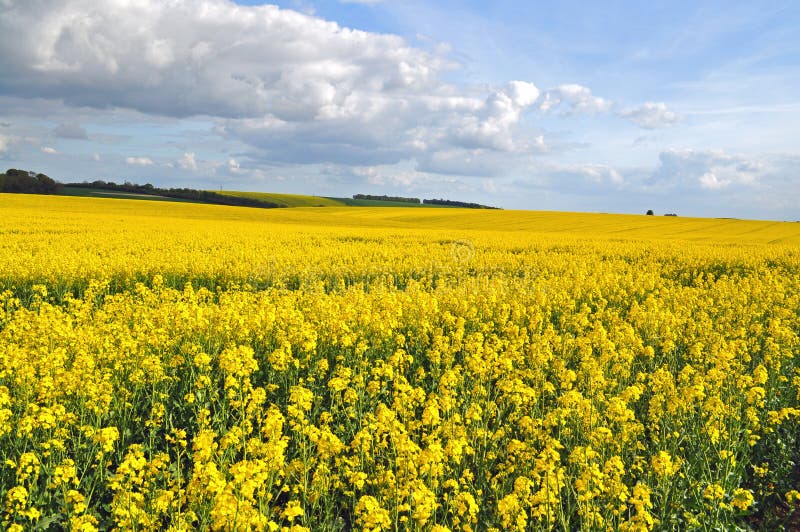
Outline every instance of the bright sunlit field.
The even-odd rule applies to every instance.
[[[264,530],[566,530],[765,529],[798,526],[800,493],[800,223],[547,212],[349,207],[258,209],[132,200],[0,194],[0,521],[3,529]]]

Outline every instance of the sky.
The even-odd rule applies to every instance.
[[[41,171],[60,181],[128,181],[170,187],[282,192],[341,197],[361,193],[472,201],[512,209],[639,213],[647,210],[689,216],[800,220],[800,2],[619,1],[293,0],[273,2],[213,0],[0,0],[0,167]]]

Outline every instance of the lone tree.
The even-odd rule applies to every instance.
[[[651,209],[646,212],[646,215],[652,215],[650,216],[654,215],[654,211]]]

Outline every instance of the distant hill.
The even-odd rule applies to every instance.
[[[259,192],[225,191],[215,191],[217,194],[231,197],[251,199],[273,203],[285,207],[307,207],[346,206],[346,204],[336,199],[316,196]]]
[[[243,206],[261,208],[277,208],[285,206],[269,201],[245,197],[225,195],[210,191],[185,188],[171,188],[167,189],[155,187],[148,183],[143,185],[127,182],[120,184],[98,180],[93,182],[70,183],[66,185],[72,195],[77,195],[76,191],[84,190],[91,191],[91,195],[98,195],[105,191],[111,192],[114,197],[122,197],[126,199],[148,198],[150,197],[178,199],[218,205]]]
[[[389,196],[381,196],[357,194],[351,198],[343,197],[326,197],[292,194],[285,194],[262,192],[224,191],[214,191],[218,194],[240,198],[244,198],[275,203],[284,207],[340,207],[344,206],[359,207],[399,207],[425,208],[448,207],[488,208],[488,207],[458,202],[447,202],[447,200],[420,200],[416,198],[409,198]]]
[[[443,199],[426,199],[422,202],[427,205],[433,205],[454,207],[474,209],[498,209],[497,207],[493,207],[476,203],[456,201]]]
[[[0,175],[0,192],[46,194],[123,199],[133,199],[157,201],[175,201],[264,208],[299,207],[401,207],[430,208],[455,207],[477,209],[490,209],[494,208],[479,204],[441,199],[423,199],[397,196],[357,194],[350,198],[328,197],[294,194],[221,190],[217,191],[182,188],[160,188],[148,183],[143,185],[126,181],[120,184],[110,181],[97,180],[92,182],[87,181],[63,184],[43,174],[22,170],[10,169]]]
[[[418,204],[422,203],[419,198],[411,197],[394,196],[380,195],[374,195],[356,194],[351,197],[357,200],[371,200],[386,201],[408,203]]]
[[[419,198],[381,195],[373,195],[357,194],[352,196],[352,200],[342,198],[341,200],[346,202],[351,205],[368,206],[386,206],[391,203],[394,206],[414,206],[437,207],[453,207],[475,209],[496,209],[498,208],[475,203],[457,201],[442,199],[428,199],[420,200]]]

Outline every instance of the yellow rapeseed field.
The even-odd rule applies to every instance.
[[[800,223],[449,209],[355,208],[259,209],[109,199],[0,195],[0,528],[7,530],[433,530],[712,530],[793,528],[800,519]]]

